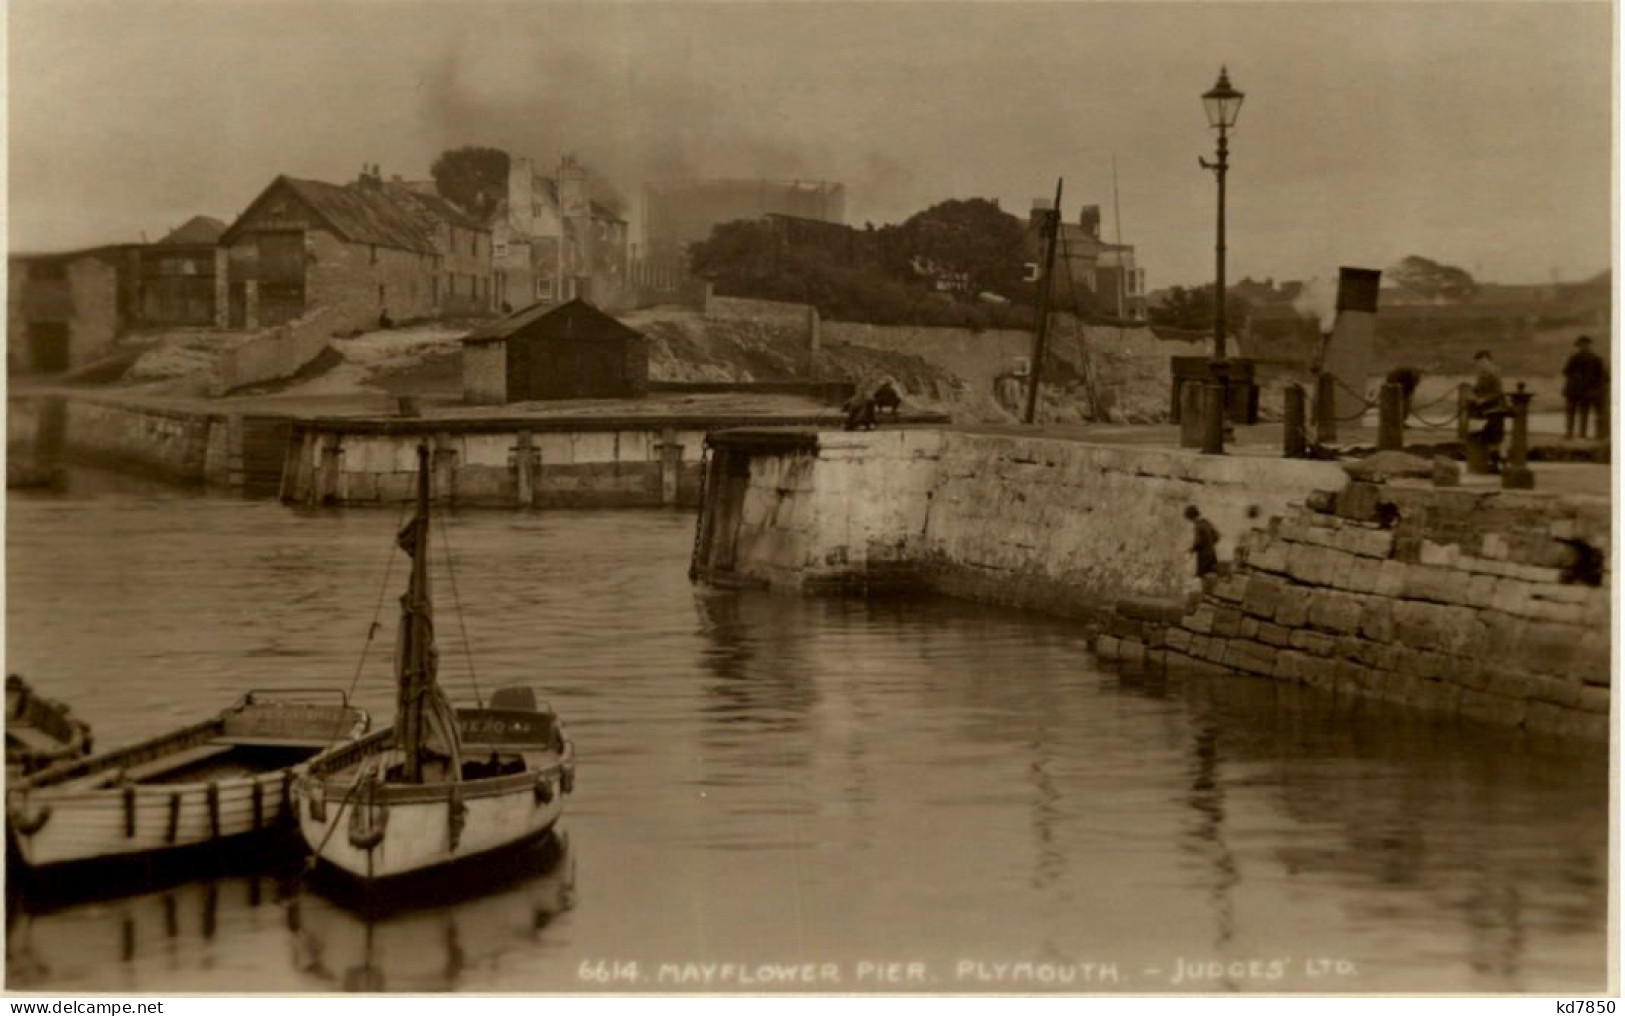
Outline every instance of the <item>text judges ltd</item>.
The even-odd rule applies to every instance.
[[[1195,960],[1181,957],[1166,966],[1146,966],[1131,978],[1116,962],[998,962],[962,959],[947,969],[916,961],[860,961],[853,963],[642,962],[630,960],[587,959],[578,966],[577,977],[580,982],[613,989],[815,989],[842,986],[859,989],[892,988],[923,990],[946,984],[972,984],[1043,988],[1114,988],[1136,983],[1144,987],[1198,988],[1223,984],[1276,982],[1298,974],[1311,979],[1354,976],[1358,970],[1352,962],[1336,958],[1297,960],[1285,957],[1244,960]]]

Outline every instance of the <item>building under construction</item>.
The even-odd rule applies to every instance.
[[[645,190],[645,214],[646,256],[657,261],[684,258],[689,247],[708,238],[716,225],[742,219],[759,219],[771,213],[842,224],[845,214],[845,185],[826,181],[794,181],[751,179],[712,179],[680,181],[648,185]]]

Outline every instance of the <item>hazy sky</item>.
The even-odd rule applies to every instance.
[[[1107,238],[1114,236],[1112,162],[1117,160],[1123,239],[1136,244],[1152,287],[1211,279],[1215,186],[1196,161],[1214,146],[1199,100],[1224,62],[1247,97],[1231,146],[1230,278],[1329,275],[1339,263],[1384,268],[1411,252],[1458,264],[1492,281],[1576,280],[1610,265],[1612,17],[1607,2],[1290,3],[903,3],[576,4],[380,0],[9,0],[9,235],[15,250],[155,238],[196,212],[231,220],[278,172],[344,182],[365,162],[420,179],[443,147],[490,143],[547,164],[573,150],[633,198],[644,180],[706,176],[833,178],[847,183],[849,222],[893,222],[946,197],[992,196],[1019,215],[1064,176],[1069,219],[1082,201],[1103,205]]]

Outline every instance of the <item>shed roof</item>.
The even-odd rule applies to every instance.
[[[644,339],[642,334],[583,300],[578,298],[557,306],[538,302],[486,325],[462,339],[466,344],[505,340],[549,318],[556,317],[566,320],[590,321],[612,334],[627,338]]]

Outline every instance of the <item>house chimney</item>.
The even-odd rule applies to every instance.
[[[1096,205],[1083,205],[1080,209],[1079,223],[1087,235],[1095,239],[1099,238],[1101,216],[1100,207]]]
[[[530,158],[511,158],[508,178],[507,197],[509,219],[519,236],[529,239],[534,233],[535,212],[534,175]]]
[[[1032,204],[1029,220],[1030,224],[1035,225],[1042,224],[1053,208],[1053,203],[1050,199],[1042,198],[1034,198]]]
[[[590,213],[586,189],[586,170],[572,155],[566,154],[562,159],[558,170],[557,181],[561,217],[587,217]]]

